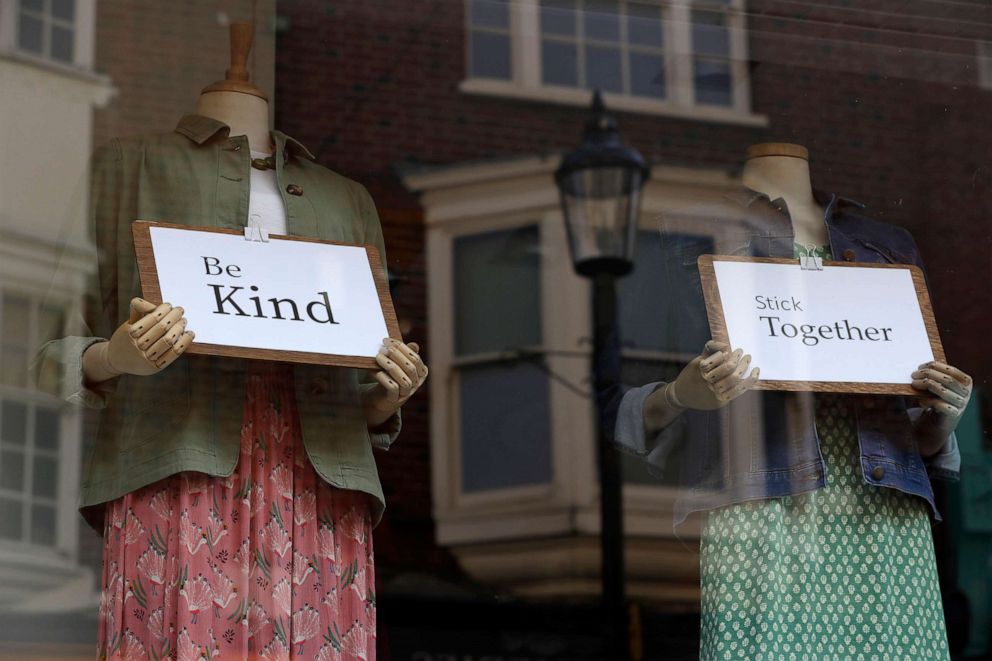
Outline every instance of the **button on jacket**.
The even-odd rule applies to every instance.
[[[216,476],[230,475],[238,460],[246,377],[244,360],[188,354],[152,377],[125,375],[91,389],[82,382],[81,357],[86,348],[111,334],[128,317],[130,300],[141,293],[131,234],[133,220],[156,220],[198,226],[240,229],[246,226],[249,204],[251,155],[245,136],[230,137],[228,126],[207,117],[187,116],[168,134],[115,140],[95,153],[91,173],[91,224],[98,255],[98,277],[88,307],[93,313],[82,334],[46,344],[39,355],[41,385],[59,389],[68,401],[102,409],[97,435],[85,459],[79,505],[89,521],[98,527],[103,508],[94,507],[180,471],[197,471]],[[388,448],[400,430],[399,414],[373,432],[368,429],[361,404],[361,394],[375,385],[370,373],[354,369],[296,364],[293,369],[303,442],[312,464],[322,478],[339,488],[363,491],[374,497],[374,521],[379,522],[385,504],[371,448]],[[288,234],[375,246],[386,263],[381,228],[373,202],[364,187],[317,164],[309,151],[294,139],[274,131],[276,175],[286,209]]]
[[[614,432],[614,442],[622,449],[644,457],[653,472],[670,474],[668,463],[680,453],[680,489],[674,512],[676,529],[693,512],[756,499],[793,495],[825,487],[825,474],[809,393],[749,391],[720,411],[686,411],[668,427],[649,437],[644,430],[643,409],[646,398],[665,383],[661,381],[630,389],[616,379],[607,379],[596,388],[605,405],[604,426]],[[921,412],[901,397],[852,395],[847,398],[856,418],[862,474],[868,484],[896,489],[925,499],[939,521],[929,477],[958,479],[960,456],[954,433],[936,456],[922,460],[913,435],[912,422]],[[825,207],[825,222],[834,259],[872,263],[922,264],[914,240],[904,229],[874,221],[858,213],[862,205],[837,196],[817,194],[819,203]],[[736,221],[722,221],[734,254],[762,257],[793,257],[794,235],[785,202],[745,189],[734,195],[729,205],[739,216]],[[667,282],[681,284],[669,290],[679,315],[678,326],[685,329],[679,351],[698,352],[709,337],[696,260],[699,244],[670,235],[663,235],[661,257]],[[697,245],[697,252],[686,251],[685,245]]]

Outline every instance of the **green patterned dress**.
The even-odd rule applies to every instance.
[[[949,659],[949,654],[931,532],[927,502],[894,489],[874,487],[864,483],[854,417],[843,395],[816,396],[815,420],[826,470],[826,488],[790,497],[740,503],[711,511],[704,524],[701,542],[701,659]]]

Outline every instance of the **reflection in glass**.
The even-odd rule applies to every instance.
[[[464,368],[459,371],[461,408],[462,491],[466,493],[519,486],[547,483],[551,480],[551,464],[548,378],[538,365],[526,361],[512,365],[486,365]]]
[[[20,541],[23,535],[23,508],[20,501],[8,497],[0,496],[0,539]]]
[[[591,89],[598,89],[605,92],[623,92],[623,76],[621,60],[621,54],[620,49],[587,45],[585,50],[587,67],[586,78],[586,88]]]
[[[548,34],[574,36],[576,31],[576,0],[542,0],[540,11],[540,28],[542,34]]]
[[[27,431],[27,406],[20,402],[5,400],[0,407],[0,441],[5,445],[25,446]]]
[[[696,60],[694,67],[696,102],[702,104],[719,105],[728,106],[732,105],[732,86],[730,66],[728,62],[718,62],[706,60]]]
[[[628,3],[627,8],[628,19],[627,34],[628,42],[633,45],[660,47],[663,45],[663,39],[661,19],[661,9],[656,5],[640,3]]]
[[[630,73],[631,93],[636,96],[663,98],[666,96],[666,81],[663,56],[636,52],[630,52]]]
[[[470,66],[473,76],[498,79],[509,79],[511,75],[510,35],[486,32],[474,31],[471,36],[471,62]]]
[[[49,546],[54,546],[56,537],[55,524],[56,519],[54,507],[49,505],[36,504],[31,507],[31,519],[30,542],[34,544]]]
[[[24,489],[25,462],[24,461],[25,457],[22,451],[5,448],[0,451],[0,489],[19,492]]]
[[[470,20],[473,27],[487,27],[507,29],[509,26],[509,4],[507,0],[470,0]]]
[[[578,86],[579,76],[578,78],[577,46],[573,43],[542,40],[542,79],[545,84],[563,85],[573,87]]]
[[[584,34],[587,39],[616,42],[620,41],[620,19],[618,2],[614,0],[586,0],[584,14]]]

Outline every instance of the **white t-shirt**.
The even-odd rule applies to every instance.
[[[287,231],[286,211],[277,184],[276,173],[275,169],[260,170],[251,166],[250,192],[248,218],[248,227],[262,227],[272,234],[286,235]],[[267,158],[269,154],[252,150],[251,154],[252,158]]]

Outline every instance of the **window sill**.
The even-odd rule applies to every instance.
[[[71,78],[82,82],[100,86],[110,87],[111,83],[108,76],[97,73],[90,69],[80,66],[37,55],[14,48],[8,48],[0,47],[0,60],[6,60],[34,67],[54,74]]]
[[[769,118],[765,115],[712,106],[677,106],[669,102],[604,93],[604,101],[611,110],[663,116],[697,121],[757,127],[769,126]],[[526,87],[507,81],[473,78],[464,80],[459,85],[459,90],[464,94],[498,97],[584,107],[590,104],[591,92],[583,89],[547,86],[535,88]]]

